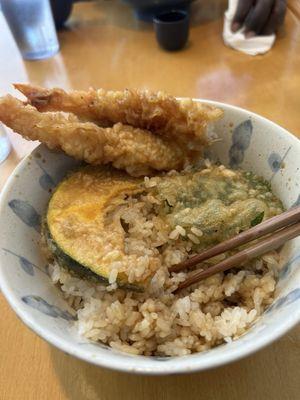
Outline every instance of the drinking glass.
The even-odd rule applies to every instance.
[[[9,140],[2,125],[0,123],[0,163],[2,163],[7,157],[10,152],[10,148],[11,148]]]
[[[24,59],[32,60],[48,58],[58,52],[59,46],[49,0],[0,0],[1,8],[16,42]]]

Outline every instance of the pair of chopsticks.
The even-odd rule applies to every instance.
[[[172,266],[169,270],[171,272],[178,272],[193,267],[202,262],[225,252],[269,234],[271,234],[261,241],[249,247],[244,249],[230,257],[202,271],[193,272],[186,280],[180,283],[175,293],[203,279],[213,275],[241,265],[247,261],[260,256],[269,251],[277,249],[287,241],[300,235],[300,206],[297,206],[279,215],[269,219],[242,233],[180,263]]]

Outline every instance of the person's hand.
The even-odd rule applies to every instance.
[[[231,26],[232,31],[235,32],[243,26],[245,27],[245,34],[247,38],[257,35],[269,35],[277,31],[281,24],[283,23],[287,7],[286,0],[239,0],[238,7]]]

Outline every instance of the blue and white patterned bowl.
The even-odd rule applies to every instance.
[[[73,314],[57,289],[53,286],[47,273],[46,264],[39,247],[39,232],[41,215],[44,213],[51,191],[66,173],[76,162],[67,156],[51,152],[43,146],[39,146],[33,153],[21,162],[9,179],[2,193],[0,201],[0,282],[2,291],[12,307],[25,324],[46,340],[67,353],[97,365],[129,372],[151,374],[162,374],[181,373],[202,370],[225,364],[254,352],[281,336],[300,321],[300,238],[293,240],[285,245],[282,252],[282,261],[284,265],[278,285],[275,301],[250,330],[238,340],[202,353],[181,357],[155,357],[133,356],[113,350],[104,345],[89,343],[77,336],[71,329]],[[216,125],[216,131],[222,141],[217,143],[209,150],[211,158],[216,158],[226,165],[243,168],[255,172],[271,182],[273,190],[281,199],[287,208],[300,203],[300,141],[279,126],[253,113],[232,106],[211,102],[225,110],[225,118]]]

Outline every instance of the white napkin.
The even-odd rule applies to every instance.
[[[257,36],[247,39],[245,37],[244,32],[243,34],[244,28],[243,27],[234,34],[231,30],[231,23],[235,14],[238,4],[238,0],[229,0],[228,8],[225,14],[223,32],[223,40],[226,45],[244,53],[254,56],[259,54],[263,54],[269,51],[272,47],[275,41],[277,35],[273,34],[268,36]]]

